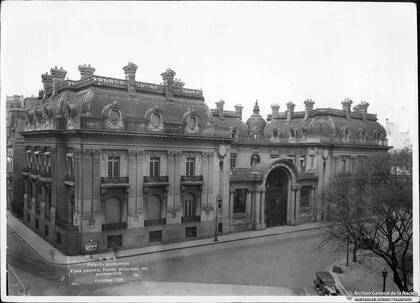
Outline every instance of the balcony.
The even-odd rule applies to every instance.
[[[60,228],[66,231],[71,232],[78,231],[78,227],[76,226],[71,226],[70,224],[63,221],[62,221],[56,217],[55,220],[55,226]]]
[[[169,185],[169,181],[168,176],[145,176],[144,179],[144,184],[150,186],[158,186]]]
[[[102,231],[108,231],[113,230],[126,229],[127,227],[127,222],[117,222],[115,223],[110,223],[102,224]]]
[[[51,172],[45,171],[43,171],[41,172],[39,177],[40,181],[47,182],[51,182]]]
[[[101,187],[112,187],[125,186],[129,186],[129,178],[127,177],[101,177]]]
[[[66,174],[64,179],[64,183],[66,183],[66,184],[74,186],[75,180],[75,176],[73,175]]]
[[[182,223],[195,222],[200,222],[201,220],[201,216],[199,215],[197,216],[191,216],[185,217],[181,217],[181,221]]]
[[[162,225],[166,225],[166,218],[162,218],[160,219],[154,219],[148,220],[144,220],[144,226],[151,226]]]
[[[181,176],[181,183],[201,184],[203,183],[203,176],[201,175],[197,175],[195,176]]]
[[[314,172],[301,172],[303,173],[298,173],[298,178],[299,180],[306,179],[318,179],[318,178],[315,174]]]
[[[29,176],[31,172],[31,169],[29,167],[25,167],[24,169],[23,167],[22,174],[25,176]]]

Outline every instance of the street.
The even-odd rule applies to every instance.
[[[139,256],[128,257],[108,261],[113,262],[125,263],[123,272],[117,270],[119,283],[109,283],[105,278],[99,279],[94,271],[96,264],[80,264],[65,266],[54,266],[46,264],[41,258],[8,228],[8,250],[7,261],[13,268],[22,283],[26,287],[30,286],[29,295],[106,295],[110,285],[115,289],[120,285],[125,287],[125,293],[136,295],[136,289],[147,281],[147,283],[201,283],[243,285],[288,288],[293,289],[293,294],[313,294],[313,283],[314,273],[318,270],[325,270],[338,257],[336,252],[325,246],[320,248],[319,230],[311,230],[218,244]],[[10,292],[17,287],[16,282],[10,277],[9,282]],[[110,275],[115,273],[109,272],[100,275]]]

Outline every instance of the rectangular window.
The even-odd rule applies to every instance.
[[[185,237],[188,238],[192,238],[197,237],[197,227],[193,226],[195,227],[187,227],[185,230]]]
[[[305,158],[303,157],[302,156],[299,160],[300,171],[303,172],[305,171]]]
[[[66,159],[67,173],[69,176],[73,176],[74,166],[73,155],[71,154],[67,154]]]
[[[246,210],[246,201],[247,189],[236,189],[234,195],[234,203],[233,212],[236,213],[244,213]]]
[[[186,161],[186,175],[189,176],[194,176],[195,174],[195,158],[191,157],[188,157]]]
[[[160,157],[150,157],[149,169],[149,173],[150,177],[159,177],[160,175]]]
[[[316,156],[312,155],[310,157],[310,168],[312,171],[315,167],[315,157]]]
[[[347,171],[347,163],[346,159],[342,159],[341,162],[341,172],[343,173]]]
[[[27,214],[27,223],[30,223],[30,214]]]
[[[62,243],[61,237],[61,233],[57,232],[56,235],[56,243],[59,245],[63,244]]]
[[[45,225],[44,232],[45,237],[48,237],[49,235],[49,229],[48,225]]]
[[[309,207],[310,205],[310,195],[312,188],[313,187],[307,186],[303,186],[301,190],[301,195],[300,206],[303,207]]]
[[[120,156],[108,156],[108,177],[120,177]]]
[[[149,232],[149,242],[158,242],[162,241],[162,231],[160,230],[158,231],[153,231]]]
[[[231,169],[236,167],[236,162],[237,154],[231,154],[230,161],[230,167]]]
[[[35,221],[35,228],[38,229],[39,229],[39,221],[37,218]]]

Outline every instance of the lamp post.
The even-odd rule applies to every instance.
[[[221,205],[222,199],[219,193],[217,196],[216,202],[216,206],[215,210],[216,214],[215,221],[215,228],[214,241],[217,242],[218,240],[218,215],[219,205]]]
[[[385,268],[384,268],[381,273],[382,273],[383,281],[383,292],[385,292],[386,280],[387,275],[388,273]]]

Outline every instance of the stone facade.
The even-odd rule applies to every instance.
[[[265,119],[260,115],[257,101],[252,115],[245,123],[242,119],[242,105],[236,105],[234,111],[224,110],[224,100],[217,102],[215,109],[208,109],[201,90],[187,89],[182,81],[174,78],[176,73],[169,69],[162,73],[162,85],[136,81],[137,64],[130,63],[123,68],[125,79],[108,78],[94,75],[95,69],[89,65],[80,65],[81,80],[65,80],[66,70],[56,67],[41,76],[44,88],[37,99],[26,102],[23,152],[25,165],[21,173],[24,180],[23,219],[26,224],[67,254],[84,254],[84,244],[91,240],[97,242],[99,251],[138,247],[158,243],[210,237],[216,232],[225,233],[321,220],[326,216],[320,210],[320,194],[330,180],[338,174],[350,174],[370,153],[387,151],[386,134],[382,126],[376,122],[376,115],[367,114],[368,103],[363,102],[350,111],[351,100],[343,100],[343,109],[314,109],[314,100],[305,100],[305,111],[294,112],[295,105],[289,101],[286,112],[279,112],[279,105],[272,105],[273,112]]]

